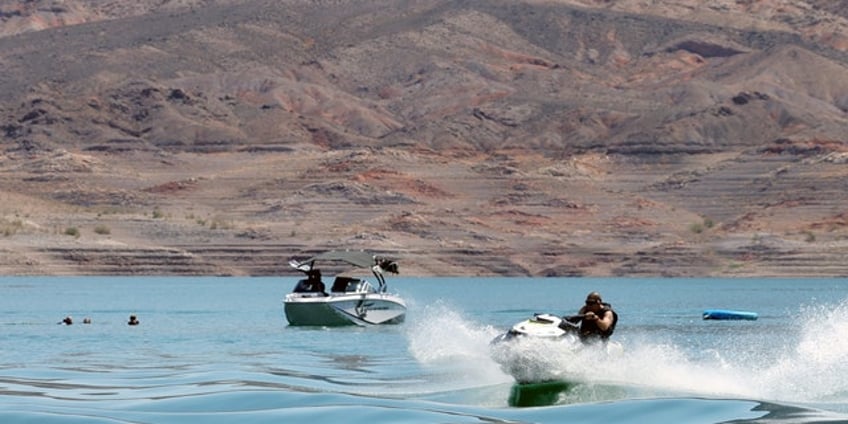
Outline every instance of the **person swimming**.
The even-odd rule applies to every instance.
[[[136,315],[130,315],[128,323],[128,325],[133,326],[140,324],[140,322],[137,318]]]

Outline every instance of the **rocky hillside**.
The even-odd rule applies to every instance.
[[[667,276],[848,276],[848,11],[841,0],[445,0],[288,0],[0,1],[0,274],[117,274],[254,275],[287,274],[286,260],[331,248],[368,249],[398,258],[402,275]]]

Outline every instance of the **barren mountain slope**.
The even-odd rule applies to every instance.
[[[303,1],[236,0],[165,2],[0,2],[0,108],[3,116],[0,151],[0,272],[32,274],[282,274],[286,257],[337,247],[372,249],[401,258],[405,275],[847,275],[848,99],[848,24],[840,1],[670,1],[646,2],[625,1]]]

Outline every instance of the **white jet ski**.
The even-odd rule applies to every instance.
[[[536,313],[533,317],[515,324],[506,332],[497,336],[491,343],[500,343],[507,342],[522,337],[531,337],[547,339],[577,338],[579,334],[580,323],[582,316],[578,315],[570,317],[561,317],[556,315],[545,313]]]
[[[619,357],[624,352],[620,343],[601,338],[581,339],[579,334],[580,324],[583,318],[579,315],[564,317],[546,313],[536,313],[530,318],[514,324],[509,330],[495,337],[490,343],[491,357],[500,365],[502,370],[510,375],[520,384],[531,384],[556,381],[573,383],[587,381],[586,373],[593,368],[600,352],[611,358]]]

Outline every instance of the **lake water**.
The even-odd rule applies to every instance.
[[[366,328],[289,328],[282,311],[282,298],[294,285],[297,278],[4,277],[0,279],[0,413],[1,423],[225,423],[336,422],[355,423],[474,423],[485,422],[574,423],[718,423],[723,421],[785,423],[834,421],[848,422],[848,280],[755,279],[389,278],[389,288],[409,301],[407,321],[401,325]],[[599,290],[621,315],[614,339],[623,344],[624,355],[608,361],[571,360],[563,354],[561,366],[581,375],[581,383],[520,386],[492,360],[488,342],[514,323],[541,311],[573,315],[591,290]],[[707,308],[741,309],[760,313],[757,321],[703,321],[700,314]],[[74,316],[74,326],[56,325],[66,314]],[[140,326],[125,325],[130,313],[139,316]]]

